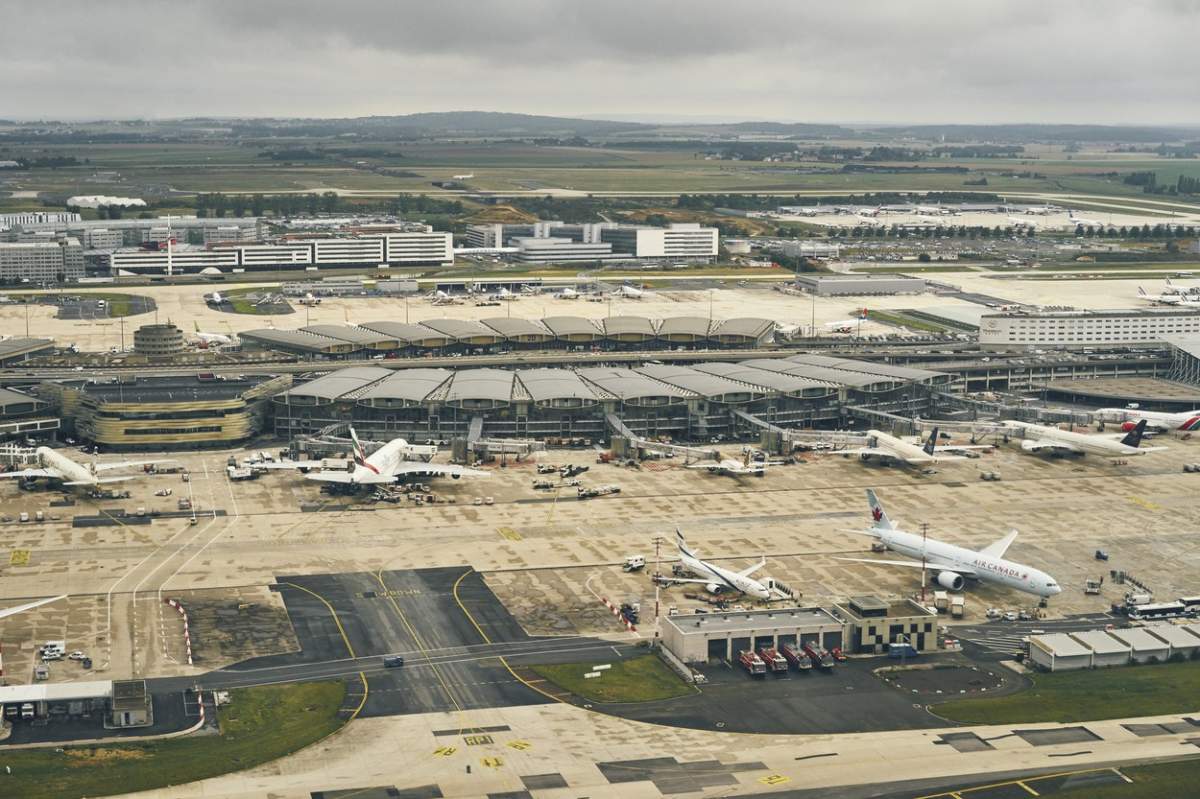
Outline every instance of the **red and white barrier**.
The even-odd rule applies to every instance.
[[[179,612],[183,623],[183,633],[187,662],[189,666],[193,664],[192,646],[187,613],[185,609],[178,600],[167,598],[164,601]]]
[[[635,625],[628,621],[621,613],[620,608],[612,603],[605,597],[600,597],[601,602],[625,625],[628,631],[636,633],[637,629]]]
[[[4,677],[3,656],[3,646],[0,642],[0,678]]]

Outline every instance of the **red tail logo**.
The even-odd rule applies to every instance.
[[[882,508],[877,506],[872,509],[872,514],[874,521],[878,522],[882,519],[883,513]]]

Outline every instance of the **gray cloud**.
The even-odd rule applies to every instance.
[[[101,4],[69,0],[10,8],[0,32],[5,71],[0,116],[70,118],[201,115],[341,116],[472,109],[554,114],[662,114],[814,121],[992,122],[999,121],[1200,123],[1193,76],[1200,73],[1200,51],[1191,43],[1200,20],[1200,1],[1134,2],[1127,0],[930,0],[786,3],[749,0],[736,4],[714,0],[606,0],[600,4],[566,0],[437,0],[421,3],[399,1],[212,0],[196,3],[119,0]]]

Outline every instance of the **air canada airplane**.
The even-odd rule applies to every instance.
[[[0,473],[0,478],[17,478],[29,480],[41,478],[58,481],[65,486],[96,486],[102,484],[119,482],[134,479],[134,475],[108,477],[99,476],[105,472],[118,469],[131,468],[164,462],[160,460],[111,462],[105,463],[93,462],[86,465],[79,463],[49,447],[39,446],[34,450],[39,466]]]
[[[676,543],[681,562],[686,570],[695,575],[696,579],[669,578],[670,583],[695,583],[704,585],[708,592],[718,594],[726,592],[744,594],[762,600],[770,600],[774,594],[767,586],[750,576],[767,564],[764,557],[758,563],[739,572],[724,568],[702,560],[688,547],[682,532],[676,527]]]
[[[306,475],[308,480],[351,486],[359,486],[389,484],[408,476],[449,477],[456,479],[463,477],[487,478],[491,476],[489,472],[471,469],[452,464],[435,464],[423,459],[432,458],[438,451],[437,446],[409,444],[404,438],[392,439],[368,457],[354,429],[350,428],[353,455],[351,469],[321,469]],[[265,463],[260,466],[269,469],[293,469],[305,471],[319,467],[319,462],[286,461],[279,463]]]
[[[866,493],[872,516],[872,527],[860,534],[872,536],[887,549],[914,559],[904,561],[861,558],[837,558],[837,560],[922,569],[934,572],[934,582],[940,587],[955,591],[963,590],[967,579],[989,582],[1045,598],[1059,594],[1062,589],[1051,576],[1037,569],[1006,559],[1005,554],[1018,535],[1016,530],[978,551],[902,531],[896,522],[890,520],[872,489],[867,489]]]

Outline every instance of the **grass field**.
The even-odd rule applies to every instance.
[[[914,330],[937,333],[943,333],[950,329],[949,327],[913,317],[902,313],[871,310],[869,316],[870,321],[905,327]]]
[[[71,799],[147,790],[186,783],[245,769],[286,756],[329,735],[345,723],[337,714],[346,692],[342,682],[321,682],[233,690],[232,703],[219,710],[221,735],[193,736],[146,743],[67,747],[60,752],[50,749],[5,752],[4,763],[12,772],[0,775],[0,796],[28,799]]]
[[[533,670],[546,679],[564,689],[586,700],[603,703],[626,702],[644,702],[668,699],[688,694],[696,690],[685,683],[655,655],[648,654],[611,662],[612,667],[597,678],[585,679],[584,674],[592,670],[591,664],[557,664],[532,666]]]
[[[1115,718],[1147,716],[1196,711],[1200,706],[1200,662],[1185,662],[1148,666],[1139,666],[1035,675],[1030,689],[1004,697],[955,700],[937,705],[932,709],[940,716],[961,722],[975,724],[1006,724],[1032,722],[1076,722]]]

